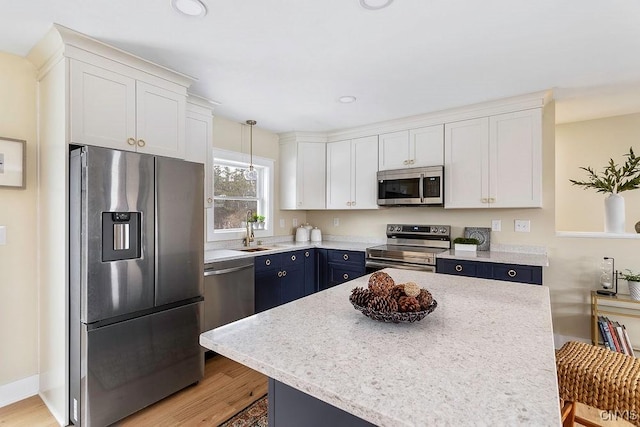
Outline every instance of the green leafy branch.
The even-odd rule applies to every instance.
[[[613,159],[609,160],[608,166],[604,168],[603,172],[599,174],[591,167],[579,167],[584,170],[588,173],[588,180],[584,181],[570,180],[573,185],[582,186],[586,189],[590,188],[602,193],[618,193],[640,188],[640,157],[636,157],[633,151],[632,147],[630,147],[629,153],[624,155],[627,159],[621,168],[615,163]]]

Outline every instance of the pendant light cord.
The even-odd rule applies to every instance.
[[[253,170],[252,153],[253,149],[252,148],[253,130],[253,126],[257,123],[255,120],[248,120],[247,119],[246,124],[250,125],[250,170]]]

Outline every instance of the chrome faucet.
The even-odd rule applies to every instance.
[[[254,235],[250,220],[252,219],[253,215],[252,209],[247,211],[246,220],[246,236],[243,240],[243,242],[244,246],[249,247],[250,243],[254,241]]]

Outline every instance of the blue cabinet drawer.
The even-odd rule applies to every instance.
[[[486,278],[491,276],[487,270],[489,266],[485,263],[471,261],[467,261],[451,259],[438,259],[436,262],[436,271],[440,273],[472,277]]]
[[[281,265],[283,270],[289,270],[293,268],[298,266],[303,267],[305,260],[305,251],[299,250],[301,251],[295,251],[283,253],[281,255]]]
[[[541,285],[542,283],[542,267],[517,265],[503,264],[493,264],[493,273],[492,278],[498,280]]]
[[[345,263],[357,265],[364,265],[365,261],[365,252],[353,251],[328,250],[327,258],[329,263]]]
[[[346,266],[342,265],[333,264],[329,264],[328,269],[328,282],[327,287],[335,286],[362,276],[365,272],[361,269],[357,268],[350,268]]]
[[[255,270],[256,272],[267,271],[275,269],[279,269],[281,266],[281,254],[272,254],[270,255],[264,255],[255,257],[254,264]]]

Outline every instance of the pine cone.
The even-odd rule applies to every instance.
[[[407,282],[404,286],[404,291],[407,296],[416,297],[419,295],[420,291],[420,287],[414,282]]]
[[[431,304],[433,300],[433,296],[432,295],[429,291],[425,289],[421,289],[419,294],[416,299],[417,299],[419,303],[422,310],[426,310]]]
[[[373,296],[372,292],[368,289],[365,289],[361,287],[357,287],[352,290],[350,297],[350,300],[352,303],[362,307],[368,306],[369,302]]]
[[[415,297],[410,297],[406,296],[400,298],[398,302],[398,310],[401,312],[411,312],[420,311],[420,305],[418,301]]]
[[[369,307],[373,310],[385,313],[393,312],[398,311],[398,305],[396,301],[388,296],[374,296],[369,303]]]
[[[400,284],[401,285],[395,285],[391,290],[389,294],[390,297],[397,301],[399,300],[399,298],[406,295],[404,291],[404,285]]]
[[[395,283],[391,276],[384,272],[379,271],[373,273],[370,277],[368,283],[369,288],[375,295],[380,296],[384,296],[388,295],[391,289],[395,284]]]

